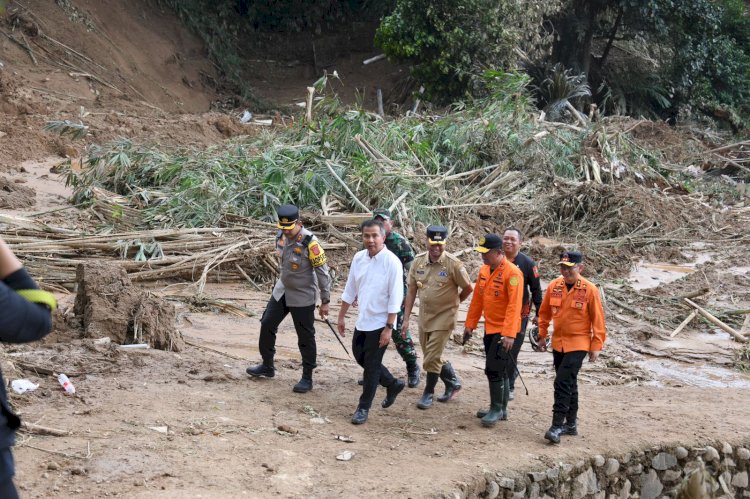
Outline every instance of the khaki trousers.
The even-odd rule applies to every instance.
[[[423,367],[426,372],[439,374],[445,361],[440,358],[447,343],[451,336],[452,330],[442,330],[425,332],[420,328],[419,336],[423,354]]]

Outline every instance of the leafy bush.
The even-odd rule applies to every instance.
[[[412,74],[425,88],[426,97],[434,102],[445,103],[466,96],[486,69],[507,69],[515,67],[516,49],[537,50],[547,40],[540,36],[540,27],[544,15],[558,4],[553,1],[518,2],[511,0],[397,0],[393,13],[384,18],[376,34],[376,42],[390,59],[409,61],[412,65]]]

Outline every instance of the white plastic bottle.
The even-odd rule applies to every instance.
[[[60,384],[63,388],[67,394],[75,394],[75,387],[66,375],[62,373],[58,375],[58,380]]]

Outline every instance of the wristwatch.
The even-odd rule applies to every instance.
[[[396,328],[395,327],[393,323],[386,323],[385,327],[392,329],[392,330]]]

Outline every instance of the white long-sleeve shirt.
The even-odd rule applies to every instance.
[[[389,313],[399,313],[403,300],[403,267],[401,261],[389,250],[384,248],[373,257],[369,257],[367,249],[357,252],[353,258],[346,285],[341,299],[351,305],[357,298],[359,313],[355,326],[358,331],[372,331],[385,327]]]

